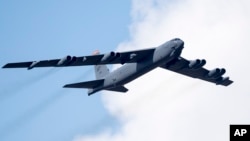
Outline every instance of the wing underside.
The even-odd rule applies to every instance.
[[[90,65],[109,64],[118,64],[131,63],[139,61],[150,54],[154,52],[155,48],[149,48],[151,49],[146,49],[133,51],[123,52],[112,52],[105,54],[100,54],[88,56],[74,57],[76,56],[67,56],[63,58],[59,59],[45,60],[37,61],[21,62],[13,63],[9,63],[3,66],[3,68],[26,68],[31,69],[37,67],[61,67],[80,66]]]
[[[190,61],[185,59],[181,57],[179,57],[179,58],[169,63],[162,66],[160,67],[183,75],[185,75],[194,78],[200,79],[206,81],[220,85],[227,86],[234,82],[230,80],[229,77],[225,77],[221,76],[225,73],[225,69],[221,69],[217,68],[212,70],[208,70],[202,67],[204,64],[205,66],[205,60],[201,61],[197,59],[198,60]],[[199,65],[200,63],[200,67]]]

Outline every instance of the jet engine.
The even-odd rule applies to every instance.
[[[68,56],[65,57],[59,60],[57,64],[59,66],[64,65],[68,63],[73,59],[71,58],[73,58],[75,57],[72,57],[68,55]],[[76,59],[76,56],[75,58]]]
[[[209,71],[207,76],[212,79],[216,79],[220,77],[224,74],[225,74],[226,70],[223,68],[221,69],[217,68]]]
[[[108,62],[115,58],[119,57],[122,55],[119,53],[111,52],[106,54],[102,57],[101,62]]]
[[[203,60],[197,59],[196,60],[190,61],[189,66],[190,69],[198,69],[202,67],[206,64],[206,60],[202,59]]]
[[[70,59],[72,60],[68,63],[74,63],[77,59],[77,57],[74,56]]]

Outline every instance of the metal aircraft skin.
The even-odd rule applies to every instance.
[[[183,48],[184,48],[184,43],[180,38],[175,38],[155,48],[145,49],[132,51],[122,52],[111,52],[104,54],[99,54],[99,52],[89,56],[75,57],[67,56],[61,59],[46,60],[40,61],[21,62],[15,63],[9,63],[2,67],[5,68],[26,68],[29,70],[33,68],[40,67],[66,67],[75,66],[94,65],[95,69],[96,80],[84,82],[69,84],[65,85],[64,88],[88,88],[88,95],[93,94],[101,90],[106,90],[120,92],[126,92],[129,90],[123,86],[130,82],[148,72],[158,67],[178,73],[194,78],[196,78],[210,82],[220,85],[227,86],[234,82],[227,77],[222,76],[227,71],[223,68],[216,68],[212,70],[208,70],[202,67],[207,63],[204,59],[188,60],[180,56]],[[107,64],[124,64],[119,68],[110,73],[106,65]]]

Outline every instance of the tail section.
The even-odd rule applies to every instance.
[[[105,76],[109,74],[110,73],[108,67],[105,65],[96,65],[94,66],[95,72],[96,80],[83,82],[70,84],[65,85],[64,88],[88,88],[88,95],[91,95],[101,90],[106,90],[118,92],[126,92],[129,90],[123,86],[119,86],[111,88],[109,88],[105,89],[103,85],[104,85]],[[98,55],[99,53],[99,51],[97,50],[93,52],[93,55]]]
[[[117,92],[123,92],[124,93],[128,91],[128,89],[126,87],[122,86],[118,86],[116,87],[115,87],[107,89],[103,89],[103,90],[105,90]],[[89,96],[97,92],[98,91],[102,90],[102,89],[98,89],[90,88],[88,90],[88,94]]]
[[[105,65],[96,65],[94,66],[96,79],[102,79],[107,75],[110,73],[108,67]]]
[[[100,85],[103,85],[104,81],[104,79],[101,79],[97,80],[89,81],[77,83],[67,84],[63,87],[66,88],[88,88],[88,94],[89,96],[101,90],[103,90],[102,86]],[[123,92],[124,93],[128,91],[128,89],[126,87],[122,86],[118,86],[116,87],[105,89],[104,90],[119,92]]]
[[[83,82],[77,83],[67,84],[63,87],[66,88],[93,88],[98,87],[98,86],[103,84],[104,80],[105,79],[99,79],[101,80],[96,80]]]
[[[128,89],[126,87],[122,86],[118,86],[113,88],[107,89],[105,89],[109,91],[122,92],[124,93],[128,91]]]
[[[108,67],[105,65],[96,65],[94,66],[96,79],[102,79],[107,75],[110,73]],[[101,53],[97,50],[93,52],[93,55],[97,55]]]

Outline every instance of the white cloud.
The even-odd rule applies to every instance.
[[[250,124],[250,104],[249,75],[250,65],[249,61],[250,43],[248,39],[250,36],[250,2],[247,0],[205,0],[201,1],[197,0],[181,0],[177,1],[153,0],[133,0],[132,14],[133,22],[130,28],[131,40],[120,44],[117,50],[128,50],[156,46],[175,37],[179,37],[185,41],[185,47],[183,51],[182,56],[188,59],[204,58],[208,61],[206,67],[210,69],[217,67],[225,67],[229,76],[235,81],[231,86],[227,87],[218,86],[183,76],[161,69],[157,69],[145,75],[126,85],[130,89],[128,93],[122,94],[107,92],[103,95],[103,100],[105,105],[111,114],[119,119],[122,123],[121,130],[115,133],[109,132],[108,130],[96,135],[82,135],[76,137],[74,141],[115,141],[142,140],[146,141],[157,140],[163,141],[168,140],[177,141],[188,140],[196,141],[200,140],[207,141],[225,141],[229,140],[229,124]]]

